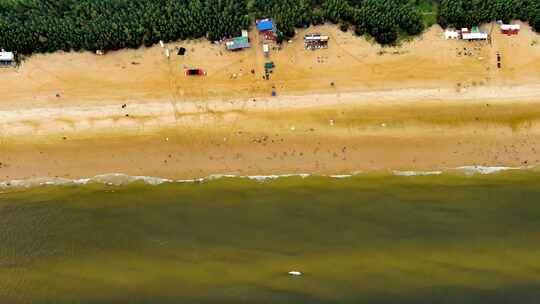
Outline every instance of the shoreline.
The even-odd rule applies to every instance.
[[[223,174],[213,174],[203,177],[187,179],[171,179],[152,176],[133,176],[120,173],[112,173],[102,174],[91,177],[74,179],[60,178],[37,178],[21,180],[0,181],[0,190],[12,190],[46,186],[81,185],[94,184],[100,184],[108,186],[125,186],[136,183],[143,183],[147,185],[155,186],[163,184],[198,184],[221,179],[237,179],[250,180],[258,182],[270,181],[285,178],[308,178],[312,177],[316,178],[345,179],[362,176],[376,176],[415,177],[437,176],[447,174],[460,174],[466,177],[478,175],[491,175],[510,171],[531,172],[540,172],[538,167],[524,167],[520,168],[506,167],[488,167],[471,165],[454,168],[448,168],[441,171],[414,171],[392,170],[365,172],[361,171],[353,172],[349,174],[333,175],[326,175],[306,173],[299,173],[268,175],[245,175]]]

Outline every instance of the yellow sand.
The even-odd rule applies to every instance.
[[[435,170],[467,165],[502,166],[536,166],[540,161],[537,150],[540,139],[540,37],[525,24],[519,35],[510,37],[499,34],[498,26],[493,25],[493,43],[473,43],[444,39],[442,29],[434,26],[421,36],[398,47],[384,48],[328,25],[299,31],[295,39],[270,55],[276,67],[269,80],[262,80],[264,57],[255,32],[250,33],[253,47],[248,50],[232,53],[225,50],[224,45],[213,45],[206,41],[186,41],[166,45],[173,50],[169,60],[160,46],[112,52],[100,57],[90,53],[60,53],[31,56],[18,69],[0,69],[0,86],[2,93],[0,104],[0,180],[36,177],[82,177],[114,172],[175,178],[194,177],[217,173],[251,174],[302,173],[338,174],[374,170]],[[303,34],[317,32],[328,34],[331,39],[328,50],[308,51],[303,49]],[[203,68],[208,74],[203,77],[186,77],[182,67]],[[188,49],[186,56],[177,56],[174,49],[180,45]],[[496,52],[502,53],[502,70],[496,67]],[[270,97],[272,87],[276,87],[277,97]]]

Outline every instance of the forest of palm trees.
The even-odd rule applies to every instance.
[[[293,37],[296,28],[327,22],[338,23],[343,30],[353,29],[357,35],[367,34],[382,44],[392,44],[400,38],[421,33],[425,26],[418,6],[426,2],[438,8],[438,22],[443,26],[469,26],[500,19],[504,20],[517,19],[529,21],[536,30],[540,30],[540,0],[152,0],[2,0],[0,4],[0,47],[26,54],[37,52],[52,52],[58,50],[106,50],[137,47],[154,44],[160,40],[167,41],[182,39],[205,37],[212,40],[238,35],[242,29],[248,28],[256,17],[271,17],[275,19],[280,37]]]

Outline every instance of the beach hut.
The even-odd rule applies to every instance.
[[[265,19],[261,19],[256,21],[256,24],[258,31],[262,32],[267,31],[275,31],[275,29],[273,21],[271,18],[267,18]]]
[[[502,24],[501,27],[501,33],[509,36],[518,34],[520,30],[520,25],[518,24]]]
[[[250,47],[250,44],[247,36],[243,36],[239,37],[236,37],[226,42],[226,44],[227,50],[234,51],[245,49]]]
[[[486,33],[479,32],[475,32],[473,33],[462,33],[462,39],[465,40],[469,41],[478,40],[487,40],[488,38],[488,34]]]
[[[260,35],[264,41],[272,42],[276,40],[276,35],[277,31],[275,26],[273,20],[269,18],[265,18],[267,19],[261,19],[256,21],[256,25],[257,29],[260,33]]]
[[[462,39],[467,41],[482,40],[486,40],[489,38],[488,33],[482,32],[476,26],[471,29],[470,31],[468,28],[462,28],[461,31],[461,37]]]
[[[304,45],[305,49],[310,50],[320,49],[324,49],[328,48],[328,46],[329,36],[322,35],[318,34],[312,34],[310,35],[305,35],[304,38]]]
[[[459,37],[459,32],[454,30],[450,30],[446,29],[444,34],[446,39],[458,39]]]
[[[4,67],[13,65],[15,57],[13,52],[9,52],[2,49],[0,52],[0,66]]]

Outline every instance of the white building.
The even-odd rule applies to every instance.
[[[519,24],[502,24],[501,27],[501,33],[508,35],[516,35],[519,33],[520,29],[521,28]]]
[[[445,30],[445,32],[444,34],[446,39],[458,39],[459,37],[459,32],[454,30]]]
[[[8,52],[2,49],[0,52],[0,66],[8,66],[13,64],[14,60],[15,57],[13,52]]]
[[[520,28],[520,25],[518,24],[502,24],[501,26],[501,30],[518,30],[519,32]]]
[[[488,38],[488,34],[486,33],[478,32],[474,32],[472,33],[462,33],[462,39],[465,40],[487,40]]]

